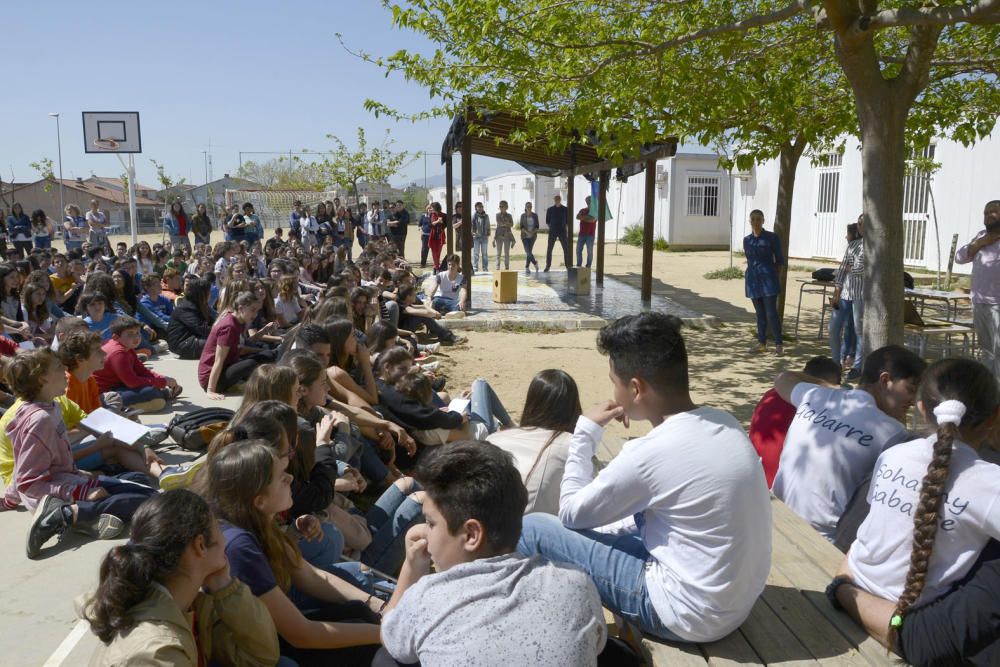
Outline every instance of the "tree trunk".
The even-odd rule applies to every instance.
[[[903,343],[903,254],[904,238],[902,216],[905,169],[905,121],[910,106],[893,97],[890,91],[865,91],[866,100],[858,99],[862,149],[865,271],[864,286],[864,316],[863,329],[865,354],[886,345]]]
[[[777,307],[779,321],[783,320],[786,297],[787,263],[789,248],[792,206],[797,166],[805,147],[805,141],[799,138],[793,143],[789,142],[782,143],[779,156],[779,172],[777,196],[774,221],[774,232],[779,238],[783,253],[786,259],[786,266],[779,270],[779,291]]]

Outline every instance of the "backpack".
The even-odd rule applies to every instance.
[[[835,277],[835,270],[832,268],[821,268],[814,271],[811,276],[813,280],[825,282],[832,282]]]
[[[225,429],[233,419],[235,411],[224,408],[201,408],[188,413],[175,416],[170,422],[167,427],[168,434],[176,444],[185,449],[194,451],[205,450],[214,436]]]

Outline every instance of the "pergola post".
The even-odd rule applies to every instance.
[[[471,217],[472,183],[472,172],[471,165],[472,153],[470,140],[467,135],[462,144],[460,165],[461,175],[461,193],[463,205],[463,223],[461,227],[462,241],[462,268],[466,290],[465,307],[466,311],[471,308],[472,282],[473,277],[472,266],[472,253],[473,247]]]
[[[446,232],[447,254],[452,254],[454,246],[453,231],[454,199],[453,188],[453,157],[450,153],[445,164],[446,198]]]
[[[568,251],[566,254],[567,262],[566,266],[567,270],[573,266],[574,249],[573,247],[574,225],[576,211],[574,201],[574,189],[575,175],[573,169],[569,169],[569,174],[567,188],[567,237]]]
[[[650,307],[652,292],[652,274],[654,239],[654,222],[656,182],[656,159],[645,161],[644,217],[643,243],[642,251],[641,301],[643,306]]]
[[[596,286],[603,286],[604,272],[604,252],[607,200],[607,193],[609,185],[610,175],[610,170],[602,170],[599,175],[598,220],[596,241],[597,245],[596,272]]]

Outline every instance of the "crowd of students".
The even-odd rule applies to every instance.
[[[180,207],[171,209],[170,243],[112,248],[86,241],[62,254],[40,247],[0,269],[4,335],[0,341],[8,408],[0,420],[0,472],[6,484],[2,508],[34,511],[25,550],[36,559],[50,540],[69,528],[102,539],[120,537],[130,522],[129,541],[111,549],[80,612],[102,643],[98,664],[470,664],[638,664],[635,648],[607,634],[602,606],[617,614],[623,627],[675,642],[707,642],[720,639],[743,624],[766,584],[772,558],[769,490],[847,554],[842,572],[827,593],[884,643],[916,665],[993,654],[996,604],[983,591],[996,591],[995,541],[1000,535],[997,468],[983,460],[995,438],[1000,399],[993,374],[975,361],[952,359],[931,364],[894,345],[868,353],[856,388],[842,388],[840,360],[814,358],[801,373],[783,372],[755,410],[748,437],[734,416],[691,400],[687,351],[679,319],[653,312],[620,318],[601,329],[596,345],[609,359],[612,396],[584,411],[575,379],[563,369],[542,370],[529,383],[518,425],[484,379],[467,388],[448,387],[433,358],[440,346],[463,341],[438,321],[466,302],[458,256],[442,258],[437,272],[418,276],[402,257],[399,234],[386,227],[357,227],[367,238],[355,257],[336,234],[314,238],[310,209],[297,205],[288,219],[291,232],[205,244]],[[193,463],[168,467],[152,449],[167,435],[155,428],[138,448],[80,428],[84,416],[96,409],[160,411],[183,394],[205,407],[229,391],[243,395],[233,418]],[[593,461],[608,422],[648,421],[652,427],[598,471]],[[142,363],[167,351],[197,363],[199,388],[185,388]],[[934,433],[911,434],[903,424],[914,403]],[[246,230],[258,227],[251,205],[233,212]]]

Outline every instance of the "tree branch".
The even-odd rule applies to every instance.
[[[987,24],[1000,23],[1000,0],[981,0],[974,5],[951,6],[904,7],[896,9],[886,9],[872,15],[866,15],[859,18],[852,30],[862,33],[891,27],[912,26],[944,26],[962,23]]]

